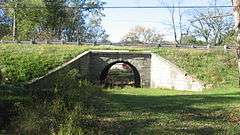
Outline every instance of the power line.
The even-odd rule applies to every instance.
[[[234,6],[221,5],[223,6],[106,6],[102,8],[109,9],[166,9],[173,8],[171,9],[175,8],[180,9],[178,8],[182,9],[180,8],[185,9],[186,9],[190,8],[188,9],[195,8],[231,8]]]
[[[96,9],[100,8],[107,9],[201,9],[218,8],[231,8],[235,6],[225,5],[220,5],[218,6],[92,6],[88,7],[84,6],[80,7],[82,6],[58,6],[60,7],[69,8],[73,8],[90,9]],[[17,6],[20,8],[46,8],[43,6]],[[6,6],[0,5],[0,8],[11,9],[16,7]]]

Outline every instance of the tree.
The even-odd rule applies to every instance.
[[[228,32],[230,28],[231,28],[233,24],[232,23],[231,18],[228,18],[221,15],[225,14],[221,11],[217,9],[214,9],[214,11],[208,10],[206,13],[200,12],[196,14],[193,21],[191,21],[193,28],[193,32],[198,38],[203,39],[207,44],[220,45],[223,41],[224,37]]]
[[[237,41],[239,45],[240,43],[240,31],[239,33],[240,29],[240,0],[232,0],[232,3],[234,7],[234,11],[233,9],[234,13],[235,25],[235,29],[238,36],[237,37]]]
[[[47,39],[56,40],[77,41],[83,42],[88,41],[98,41],[102,38],[107,38],[105,31],[101,25],[101,18],[104,16],[102,12],[103,10],[102,6],[105,3],[100,0],[15,0],[7,3],[10,8],[8,15],[13,19],[13,26],[17,27],[12,29],[17,31],[16,37],[20,40],[29,40],[33,38],[37,38],[42,40]]]
[[[67,0],[69,1],[57,0],[58,1],[53,0],[51,1],[45,0],[47,7],[48,16],[45,24],[46,27],[49,32],[49,30],[56,35],[57,40],[58,39],[64,39],[68,41],[92,42],[96,42],[100,41],[103,37],[107,37],[107,36],[104,29],[102,28],[101,23],[102,19],[100,18],[104,17],[103,12],[102,14],[103,9],[102,6],[106,3],[99,1],[101,0]]]
[[[8,16],[7,18],[5,11],[2,9],[0,9],[0,40],[5,36],[9,35],[11,32],[11,20],[10,20]]]
[[[71,2],[71,6],[74,7],[79,7],[75,9],[72,8],[70,12],[73,13],[67,16],[73,16],[70,18],[74,18],[75,19],[70,19],[70,24],[65,31],[66,32],[67,32],[66,36],[72,40],[76,41],[77,40],[81,41],[82,42],[100,42],[106,40],[107,40],[108,36],[105,31],[101,24],[104,14],[102,13],[103,9],[102,6],[106,3],[99,1],[101,0],[70,0]],[[93,7],[95,8],[90,8]]]
[[[225,35],[223,38],[222,46],[223,45],[232,45],[236,44],[236,39],[235,41],[236,37],[236,34],[234,30],[229,30]]]
[[[63,31],[65,26],[67,25],[69,21],[67,17],[68,17],[65,0],[44,0],[44,4],[46,9],[46,15],[44,19],[43,26],[43,30],[45,31],[49,31],[59,40],[61,40],[61,35]]]
[[[203,42],[199,40],[197,40],[197,38],[195,36],[191,35],[184,35],[186,36],[182,36],[181,43],[187,45],[203,45]]]
[[[163,41],[163,35],[156,31],[156,30],[149,28],[148,28],[141,26],[137,26],[131,30],[122,38],[122,42],[133,43],[131,44],[138,43],[155,44],[161,44]]]
[[[20,40],[28,40],[32,38],[36,29],[42,21],[45,15],[44,14],[44,10],[35,7],[42,7],[43,5],[43,4],[42,0],[12,0],[7,3],[7,6],[12,7],[7,11],[9,16],[13,19],[13,23],[16,22],[16,26],[14,25],[13,24],[13,29],[16,30],[16,38]]]

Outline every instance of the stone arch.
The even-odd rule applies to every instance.
[[[136,67],[129,62],[125,61],[116,61],[114,62],[113,62],[109,64],[106,66],[105,67],[101,72],[100,77],[100,84],[102,85],[104,84],[104,80],[105,80],[111,67],[115,65],[115,64],[122,63],[127,64],[132,70],[134,74],[134,86],[137,87],[141,87],[141,81],[140,74]]]

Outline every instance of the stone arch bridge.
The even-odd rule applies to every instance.
[[[30,86],[41,89],[47,89],[55,87],[56,79],[59,75],[63,75],[72,69],[77,69],[79,72],[79,79],[86,79],[90,81],[96,85],[101,85],[107,75],[109,69],[114,65],[118,63],[124,63],[128,65],[132,69],[134,73],[135,85],[137,87],[164,88],[182,90],[200,91],[204,89],[204,84],[200,81],[189,75],[184,71],[176,66],[172,63],[165,59],[157,55],[150,52],[141,52],[119,51],[100,51],[88,51],[81,54],[70,61],[54,69],[44,76],[33,80],[30,82]]]

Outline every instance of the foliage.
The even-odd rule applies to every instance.
[[[6,12],[2,9],[0,7],[0,41],[2,38],[3,37],[10,34],[11,32],[11,23],[10,19],[6,14]]]
[[[2,40],[2,39],[5,35],[9,35],[11,30],[10,31],[10,26],[6,24],[1,24],[0,22],[0,40]]]
[[[7,6],[10,7],[15,7],[8,10],[8,15],[12,18],[14,18],[15,16],[16,21],[17,39],[22,40],[29,40],[33,38],[32,36],[35,34],[36,29],[44,18],[45,14],[44,10],[40,8],[31,8],[34,7],[41,7],[44,5],[42,1],[43,0],[18,0],[14,1],[11,1],[7,3]]]
[[[231,30],[232,31],[227,32],[224,37],[223,40],[222,45],[235,45],[236,43],[236,37],[235,33],[236,35],[235,31]]]
[[[135,44],[138,43],[155,44],[161,44],[163,40],[163,35],[153,29],[144,27],[142,26],[137,26],[131,30],[122,38],[122,42],[127,43]]]
[[[99,93],[100,91],[99,89],[86,81],[76,79],[78,75],[77,70],[70,70],[67,75],[59,75],[58,82],[58,86],[54,89],[50,91],[46,92],[42,91],[33,91],[32,100],[29,104],[22,104],[18,105],[19,110],[18,111],[19,115],[17,119],[13,124],[17,126],[20,134],[56,134],[60,135],[69,134],[75,134],[77,135],[84,134],[86,131],[81,123],[83,123],[87,116],[93,117],[94,113],[92,108],[91,101],[95,94]]]
[[[105,3],[100,0],[39,0],[18,0],[7,2],[6,6],[8,6],[8,15],[12,20],[16,20],[17,39],[22,40],[32,40],[30,39],[42,40],[46,39],[57,40],[76,41],[85,42],[89,40],[106,40],[107,36],[106,32],[101,25],[102,17],[104,16],[102,7]]]
[[[203,45],[203,42],[198,40],[197,39],[195,36],[191,35],[186,35],[188,36],[183,36],[181,40],[181,44],[186,45]]]
[[[14,41],[14,37],[12,36],[5,36],[0,40],[5,41]]]

